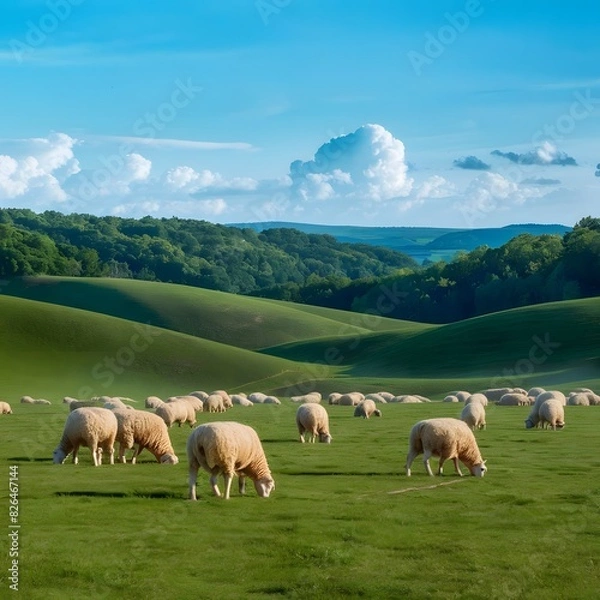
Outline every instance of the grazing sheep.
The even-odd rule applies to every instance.
[[[342,395],[339,399],[338,404],[344,406],[355,406],[359,404],[365,398],[363,394],[359,392],[351,392]]]
[[[145,407],[148,408],[155,409],[163,403],[162,399],[156,396],[150,396],[146,398],[145,403]]]
[[[393,398],[394,396],[395,395],[391,393],[386,391],[380,391],[382,392],[378,392],[378,395],[382,397],[386,402],[390,402]]]
[[[198,398],[203,401],[210,395],[204,391],[200,390],[198,391],[193,391],[188,394],[188,395],[197,397]]]
[[[526,391],[528,396],[532,396],[535,398],[546,391],[546,389],[542,387],[533,387]]]
[[[170,397],[165,401],[168,403],[179,401],[184,401],[189,403],[193,407],[196,412],[203,412],[204,408],[204,401],[200,399],[196,396],[188,395],[181,396],[176,396]]]
[[[49,400],[45,399],[34,399],[33,402],[34,404],[47,405],[51,405],[51,403]]]
[[[254,406],[254,403],[247,398],[244,394],[232,394],[231,397],[233,404],[236,405],[236,404],[245,407],[250,407]]]
[[[428,460],[433,456],[439,457],[438,475],[443,475],[443,464],[448,458],[453,461],[457,474],[462,476],[458,462],[459,460],[467,466],[472,475],[479,477],[483,477],[487,469],[480,453],[474,434],[467,424],[458,419],[448,418],[434,418],[417,422],[412,428],[410,434],[409,449],[406,461],[406,475],[411,476],[411,464],[419,454],[423,453],[425,467],[428,474],[434,476]]]
[[[559,400],[564,407],[566,404],[566,398],[564,394],[558,390],[549,390],[551,391],[546,391],[536,396],[536,402],[538,405],[545,400],[553,398]]]
[[[591,390],[587,388],[577,388],[569,394],[569,398],[567,399],[567,403],[571,405],[571,399],[573,396],[577,396],[581,395],[587,398],[588,402],[590,406],[595,405],[600,405],[600,397]]]
[[[133,410],[132,406],[124,404],[119,398],[115,397],[110,400],[104,403],[102,407],[112,410],[126,409]]]
[[[69,396],[65,396],[63,399],[63,403],[69,404],[72,402],[77,401],[77,399]]]
[[[473,401],[465,405],[461,412],[460,419],[466,423],[472,430],[479,429],[486,429],[485,412],[484,405],[477,401]]]
[[[587,393],[575,393],[568,396],[567,404],[571,406],[590,406],[590,401]]]
[[[179,402],[164,403],[155,409],[155,413],[164,420],[167,427],[171,427],[174,423],[178,423],[179,427],[184,423],[188,422],[191,428],[196,423],[195,412],[192,406],[188,402],[182,401],[177,401]]]
[[[273,396],[269,395],[271,396],[267,396],[264,400],[264,404],[272,404],[279,405],[282,403],[281,402],[277,397]]]
[[[224,400],[222,396],[218,394],[211,394],[204,402],[204,408],[205,412],[213,413],[218,412],[225,412]]]
[[[0,414],[12,414],[12,409],[9,403],[8,403],[4,401],[0,401]]]
[[[432,402],[430,401],[432,400],[427,397],[420,395],[416,394],[412,395],[417,398],[423,403],[427,403]]]
[[[254,429],[244,424],[228,421],[203,424],[193,430],[187,441],[187,453],[189,465],[189,499],[196,501],[196,485],[198,469],[201,467],[210,474],[210,482],[214,495],[221,497],[217,482],[218,475],[223,473],[225,486],[225,500],[229,499],[231,486],[234,475],[239,476],[239,491],[242,496],[245,492],[245,477],[250,477],[254,483],[255,489],[260,497],[268,497],[275,487],[264,451],[258,435]]]
[[[71,412],[79,408],[90,407],[103,407],[104,403],[94,400],[74,400],[67,403],[69,408]]]
[[[354,413],[354,417],[362,417],[366,419],[370,418],[371,414],[379,417],[383,416],[380,410],[376,408],[375,401],[369,398],[365,398],[365,400],[361,401],[356,407]]]
[[[118,424],[116,439],[120,444],[119,451],[119,462],[126,463],[125,452],[134,448],[134,444],[138,445],[132,456],[131,463],[135,464],[138,456],[145,449],[152,453],[160,464],[177,464],[179,460],[174,451],[170,440],[167,427],[162,418],[155,414],[140,410],[130,410],[118,409],[114,411]]]
[[[473,402],[479,402],[483,407],[487,407],[488,405],[488,398],[482,393],[477,393],[470,395],[465,401],[465,405],[467,405]]]
[[[524,406],[529,404],[528,397],[522,394],[516,393],[511,392],[503,395],[496,403],[496,405],[501,406]]]
[[[290,400],[295,403],[320,403],[322,399],[321,393],[317,392],[312,392],[307,394],[295,396],[290,396]]]
[[[215,390],[209,394],[209,396],[214,395],[218,395],[222,397],[223,401],[223,406],[225,410],[226,410],[233,407],[233,404],[231,399],[228,393],[224,390]]]
[[[447,395],[443,400],[443,402],[452,403],[458,403],[459,401],[458,397],[454,395]]]
[[[21,403],[28,404],[34,404],[34,400],[32,397],[28,396],[23,396],[20,400]]]
[[[464,402],[471,394],[470,392],[462,390],[457,390],[459,391],[452,391],[447,394],[448,395],[452,395],[456,396],[459,400],[459,402]]]
[[[400,403],[421,403],[422,401],[418,396],[412,395],[402,395],[395,398],[394,401]]]
[[[307,403],[298,407],[296,414],[296,423],[300,436],[300,442],[305,443],[304,435],[307,431],[310,435],[310,442],[314,443],[318,436],[319,442],[326,443],[331,443],[332,439],[329,430],[329,417],[325,408],[321,404]]]
[[[70,412],[66,420],[63,433],[58,446],[54,451],[53,458],[54,464],[62,464],[68,454],[72,452],[72,464],[78,464],[78,450],[81,445],[87,446],[91,450],[94,466],[100,466],[102,461],[102,451],[108,452],[110,464],[114,464],[114,444],[118,427],[117,419],[112,411],[98,407],[83,407]]]
[[[387,400],[382,396],[378,393],[370,393],[365,396],[365,399],[367,399],[371,400],[376,403],[386,404]]]
[[[564,407],[560,400],[552,398],[544,401],[539,408],[539,425],[543,428],[547,428],[548,425],[554,430],[563,428],[565,424],[564,415]]]
[[[268,396],[267,395],[261,392],[254,392],[249,395],[248,398],[252,403],[263,403],[264,399]]]
[[[332,405],[338,405],[339,403],[339,399],[341,398],[342,394],[337,392],[332,392],[334,393],[329,394],[328,399],[329,404]]]

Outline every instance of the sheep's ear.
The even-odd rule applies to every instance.
[[[481,464],[485,465],[487,462],[487,460],[483,460],[483,463]]]

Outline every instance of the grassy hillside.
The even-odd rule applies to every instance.
[[[50,277],[26,277],[13,280],[1,288],[4,294],[78,308],[148,324],[243,348],[252,349],[321,336],[335,336],[341,333],[363,334],[368,332],[413,327],[405,322],[371,315],[367,316],[336,310],[242,296],[194,287],[153,282],[117,279]]]
[[[448,463],[443,477],[429,478],[418,456],[410,479],[403,474],[410,426],[422,418],[458,415],[460,407],[441,403],[382,406],[382,419],[355,419],[351,407],[328,407],[333,444],[299,444],[294,424],[295,405],[288,401],[279,406],[235,407],[223,415],[199,414],[199,421],[236,420],[252,425],[260,435],[277,486],[270,498],[260,500],[250,484],[246,497],[239,497],[235,481],[229,502],[211,496],[207,473],[199,472],[197,503],[187,501],[187,462],[184,449],[190,428],[170,428],[170,436],[181,463],[171,466],[160,465],[144,450],[138,464],[91,466],[90,450],[81,449],[79,466],[50,464],[52,452],[59,440],[67,410],[63,404],[49,407],[16,404],[14,415],[1,416],[0,454],[7,465],[18,467],[19,503],[19,593],[29,600],[73,598],[151,600],[270,598],[477,599],[596,598],[600,584],[598,561],[600,530],[598,517],[600,486],[592,474],[600,465],[597,453],[600,407],[567,407],[564,431],[524,430],[528,407],[488,407],[486,430],[475,433],[489,471],[483,479],[456,476]],[[6,547],[0,585],[7,590],[9,557]]]
[[[0,295],[0,375],[3,399],[14,399],[26,394],[56,400],[65,395],[84,397],[95,395],[123,395],[142,398],[148,395],[173,395],[197,389],[248,386],[263,389],[306,378],[310,372],[308,366],[176,332],[87,311]]]
[[[358,377],[408,379],[473,379],[485,387],[496,385],[513,387],[542,379],[556,383],[600,379],[600,298],[544,304],[501,312],[443,326],[420,329],[360,335],[298,342],[265,349],[265,353],[294,360],[317,361],[327,355],[331,358],[329,363],[346,367],[345,377]]]

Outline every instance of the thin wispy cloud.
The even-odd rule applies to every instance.
[[[206,150],[240,150],[245,151],[257,149],[252,144],[245,142],[214,142],[194,140],[173,139],[129,136],[108,136],[97,135],[93,136],[89,136],[85,139],[92,141],[116,142],[148,147],[155,148],[170,148],[183,149]]]

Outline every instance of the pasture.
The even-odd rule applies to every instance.
[[[245,497],[239,497],[235,481],[229,502],[209,495],[208,475],[200,471],[196,504],[187,500],[187,463],[185,445],[190,429],[173,427],[169,433],[181,463],[174,466],[161,466],[144,450],[137,464],[92,466],[89,450],[81,449],[79,465],[53,465],[51,458],[69,408],[55,399],[52,406],[24,405],[10,399],[15,414],[0,416],[0,453],[7,482],[10,466],[18,466],[19,502],[19,591],[25,599],[102,598],[156,599],[391,598],[475,599],[540,598],[596,598],[600,583],[600,492],[598,442],[600,407],[566,407],[566,427],[563,431],[525,430],[523,424],[530,407],[487,407],[488,428],[475,434],[490,471],[483,479],[455,476],[450,462],[443,477],[428,478],[420,456],[415,462],[411,479],[403,475],[409,429],[419,419],[437,416],[459,416],[463,404],[383,404],[383,418],[354,419],[352,407],[328,406],[333,444],[299,444],[294,418],[297,406],[284,398],[282,405],[236,406],[225,414],[198,414],[198,421],[235,420],[249,424],[259,432],[277,487],[269,499],[258,498],[251,484]],[[9,559],[5,551],[2,563],[2,597],[8,597]],[[7,483],[3,487],[4,522],[8,525]],[[60,394],[61,381],[56,381],[52,394]],[[141,407],[144,398],[133,394]]]

